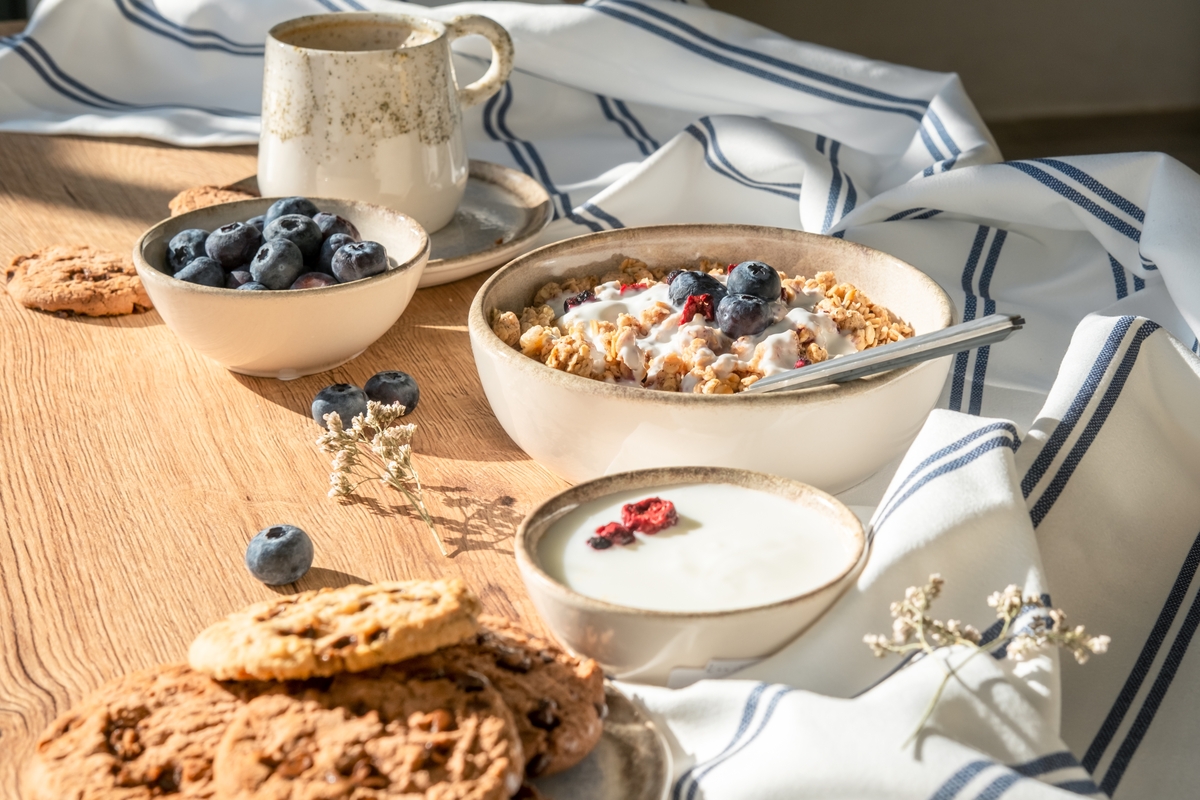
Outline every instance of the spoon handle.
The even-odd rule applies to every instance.
[[[1024,319],[1018,315],[993,314],[972,321],[959,324],[931,333],[919,335],[897,342],[780,373],[760,380],[743,390],[742,394],[798,390],[836,383],[841,383],[1002,341],[1024,325]]]

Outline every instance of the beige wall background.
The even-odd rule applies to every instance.
[[[991,121],[1055,116],[1124,113],[1200,108],[1200,0],[821,0],[708,0],[708,4],[796,38],[883,60],[933,70],[959,73],[982,115]]]

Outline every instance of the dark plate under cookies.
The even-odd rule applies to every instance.
[[[584,760],[564,772],[534,780],[534,784],[549,800],[662,800],[668,795],[671,770],[671,757],[667,744],[655,726],[631,699],[606,682],[605,692],[608,711],[601,740]]]

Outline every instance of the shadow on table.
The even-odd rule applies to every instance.
[[[71,323],[77,323],[110,328],[142,328],[161,325],[165,324],[160,315],[152,310],[128,315],[101,317],[92,317],[81,315],[43,312]]]
[[[462,552],[473,550],[486,550],[508,555],[513,554],[512,539],[523,516],[515,508],[516,498],[506,495],[490,499],[474,496],[466,486],[424,486],[427,500],[453,510],[454,516],[432,514],[432,520],[453,558]],[[423,528],[424,524],[417,510],[406,503],[386,506],[373,497],[356,496],[341,499],[345,503],[366,506],[371,513],[381,517],[398,516],[412,520]]]
[[[297,582],[280,586],[271,586],[267,587],[280,594],[289,595],[301,591],[313,590],[323,588],[338,588],[353,584],[368,584],[372,582],[356,575],[321,567],[313,567]]]

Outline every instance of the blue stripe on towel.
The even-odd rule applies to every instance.
[[[1099,385],[1127,332],[1135,320],[1133,316],[1123,316],[1117,320],[1087,376],[1068,409],[1023,477],[1021,483],[1022,494],[1027,500],[1032,491],[1041,480],[1078,422]]]
[[[989,227],[981,225],[979,226],[961,276],[961,284],[965,298],[962,322],[974,321],[976,314],[977,298],[973,291],[974,275],[987,237],[990,231]],[[968,350],[955,354],[948,407],[955,411],[961,411],[967,366],[970,354]]]
[[[872,536],[885,523],[887,519],[915,493],[932,480],[966,466],[985,454],[1000,447],[1006,447],[1016,452],[1019,443],[1012,437],[1004,434],[985,441],[963,455],[938,467],[928,473],[892,502],[879,518],[872,526]]]
[[[666,29],[620,10],[598,4],[588,7],[598,12],[643,29],[709,60],[785,87],[827,100],[865,109],[908,116],[919,123],[923,117],[920,112],[912,109],[891,107],[850,98],[799,82],[736,60],[719,52],[709,50]]]
[[[1108,258],[1113,275],[1116,293],[1118,300],[1122,299],[1128,295],[1128,289],[1123,266],[1109,253]]]
[[[981,792],[976,796],[976,800],[998,800],[1014,784],[1020,780],[1020,776],[1010,773],[1005,773],[995,779],[981,790]]]
[[[994,431],[1004,430],[1009,432],[1019,447],[1020,441],[1017,429],[1011,422],[997,422],[985,426],[940,449],[923,460],[915,467],[897,487],[893,494],[898,494],[923,470],[934,463],[955,452],[971,442]]]
[[[929,107],[926,113],[953,157],[955,157],[950,159],[951,167],[953,163],[961,153],[960,149],[952,138],[939,117],[933,109]]]
[[[1148,675],[1153,664],[1200,566],[1200,536],[1198,534],[1183,562],[1171,589],[1133,667],[1094,738],[1083,757],[1082,764],[1090,773],[1095,771],[1104,753],[1108,748]]]
[[[831,140],[829,151],[829,159],[832,169],[832,176],[824,221],[822,228],[823,233],[828,232],[833,223],[833,217],[836,212],[837,204],[841,192],[842,174],[838,166],[838,154],[840,147],[840,142]]]
[[[603,95],[596,94],[598,101],[605,118],[617,125],[627,137],[637,145],[643,156],[648,156],[654,152],[654,148],[640,136],[623,116],[618,116],[609,98]]]
[[[635,129],[640,137],[650,146],[652,152],[656,150],[661,146],[657,140],[651,135],[648,132],[623,100],[613,98],[612,103],[620,115],[624,117]]]
[[[1160,328],[1158,324],[1145,319],[1133,336],[1125,355],[1115,372],[1109,385],[1083,431],[1050,483],[1030,510],[1031,521],[1036,529],[1051,509],[1102,427],[1116,402],[1139,355],[1142,342]]]
[[[1094,216],[1111,227],[1134,241],[1140,241],[1140,231],[1101,207],[1074,188],[1027,162],[1014,161],[1002,163],[1025,173]]]
[[[979,281],[980,294],[984,299],[984,316],[995,313],[996,305],[990,294],[990,283],[1008,231],[997,228]],[[968,413],[975,415],[980,415],[990,348],[990,344],[977,348],[975,366],[972,379],[971,396]]]
[[[590,201],[587,201],[578,209],[586,212],[608,224],[612,229],[623,228],[627,226],[613,215],[605,211]]]
[[[769,702],[757,727],[752,733],[735,747],[727,750],[710,761],[693,773],[693,781],[687,791],[686,800],[694,800],[699,789],[699,781],[723,762],[731,758],[748,746],[761,734],[771,719],[780,700],[786,695],[793,691],[792,687],[782,686]]]
[[[969,763],[958,770],[946,780],[930,798],[930,800],[953,800],[976,776],[995,763],[984,760],[977,760]]]
[[[1193,636],[1200,623],[1200,593],[1197,593],[1164,661],[1159,673],[1129,731],[1113,759],[1103,779],[1099,785],[1101,790],[1110,797],[1114,794],[1124,773],[1149,729],[1160,706],[1166,695],[1188,649]]]
[[[795,200],[799,200],[799,192],[778,187],[794,187],[799,188],[800,184],[776,184],[756,180],[745,175],[735,168],[724,156],[714,138],[710,141],[709,136],[693,123],[684,130],[696,139],[702,146],[706,163],[713,171],[742,185]],[[707,129],[712,130],[711,123],[704,125]],[[700,121],[706,123],[706,118]]]
[[[257,54],[262,55],[266,47],[261,44],[245,44],[233,40],[216,31],[188,27],[174,22],[163,15],[154,7],[138,0],[128,0],[131,6],[146,16],[182,34],[197,37],[211,37],[236,48],[253,51]]]
[[[1060,160],[1051,158],[1036,158],[1030,160],[1047,165],[1072,178],[1104,199],[1112,205],[1128,214],[1139,222],[1144,224],[1145,218],[1144,211],[1127,199],[1082,170],[1070,164]]]
[[[640,11],[723,51],[732,52],[762,63],[841,89],[878,100],[913,106],[925,110],[931,101],[918,98],[908,98],[891,94],[789,62],[758,51],[745,48],[720,40],[673,16],[634,0],[607,0],[611,3]]]
[[[174,41],[194,50],[211,50],[223,52],[232,55],[259,58],[263,56],[264,49],[260,47],[254,50],[239,50],[240,45],[232,47],[221,42],[195,42],[172,30],[164,30],[159,22],[143,18],[126,4],[126,0],[114,0],[116,7],[125,18],[134,24],[155,34]]]
[[[765,683],[759,683],[749,694],[744,704],[742,716],[731,740],[713,760],[727,754],[736,746],[748,729],[757,711],[757,707],[762,695],[769,686]],[[687,769],[680,777],[673,788],[672,795],[672,800],[681,800],[683,788],[686,782],[694,772],[708,762],[702,762]]]

